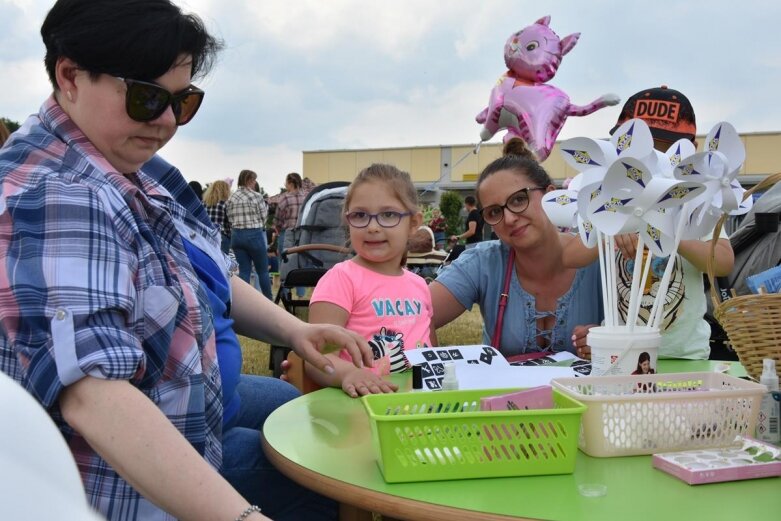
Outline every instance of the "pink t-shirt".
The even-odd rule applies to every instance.
[[[363,336],[372,347],[376,359],[389,358],[391,372],[403,371],[408,365],[403,350],[430,346],[430,328],[433,312],[429,290],[423,278],[404,269],[402,275],[392,276],[377,273],[349,260],[335,265],[319,281],[309,302],[327,302],[345,309],[349,314],[345,327]],[[339,356],[350,361],[348,353],[344,350]],[[379,373],[387,373],[382,364],[378,364]]]

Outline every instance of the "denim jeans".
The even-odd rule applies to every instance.
[[[444,231],[439,231],[441,232],[434,232],[435,243],[434,247],[436,248],[434,249],[444,249],[444,246],[446,242],[446,236]]]
[[[239,278],[249,283],[253,263],[257,274],[262,292],[268,299],[273,300],[271,285],[268,272],[268,261],[266,235],[264,229],[232,229],[231,245],[239,265]]]
[[[220,234],[221,238],[221,249],[226,255],[229,254],[230,247],[231,245],[231,241],[230,237],[222,233]]]
[[[241,402],[240,412],[223,430],[223,466],[221,474],[249,503],[260,506],[264,515],[278,521],[288,520],[292,521],[305,520],[321,521],[337,519],[338,507],[336,503],[297,484],[280,473],[268,460],[262,450],[261,433],[265,420],[276,408],[297,397],[300,393],[291,385],[276,378],[242,375],[237,389]]]

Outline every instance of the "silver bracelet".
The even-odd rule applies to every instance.
[[[251,505],[244,510],[235,520],[236,521],[244,521],[250,514],[254,512],[261,513],[261,508],[256,505]]]

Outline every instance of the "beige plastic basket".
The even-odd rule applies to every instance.
[[[559,378],[552,381],[554,387],[589,407],[583,416],[578,447],[590,456],[601,457],[640,455],[728,445],[739,435],[753,435],[762,396],[766,391],[763,385],[715,372],[700,372],[629,376]]]
[[[716,290],[713,266],[716,240],[720,235],[725,220],[728,216],[724,214],[716,225],[707,265],[707,273],[710,280],[711,293],[714,309],[714,316],[726,332],[732,346],[749,375],[758,380],[762,372],[763,358],[775,359],[777,367],[781,366],[781,293],[739,295],[722,302]],[[766,189],[781,181],[781,173],[776,173],[764,179],[744,194],[744,199],[751,197],[754,192]]]

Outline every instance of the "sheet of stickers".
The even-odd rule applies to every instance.
[[[433,347],[409,350],[404,352],[410,365],[421,365],[423,378],[423,388],[427,390],[434,390],[441,389],[441,383],[444,376],[444,363],[452,363],[459,365],[474,365],[500,367],[509,367],[508,361],[493,347],[481,345],[465,346]]]
[[[562,351],[542,357],[520,362],[512,362],[511,365],[524,366],[564,366],[571,367],[577,376],[588,376],[592,370],[591,361],[580,358],[566,351]]]
[[[591,361],[581,359],[566,351],[551,354],[543,357],[525,361],[511,363],[498,351],[491,346],[479,345],[463,346],[433,347],[409,350],[403,352],[410,365],[421,365],[423,378],[423,390],[436,390],[441,389],[441,383],[444,376],[444,363],[453,363],[457,365],[471,365],[475,366],[505,368],[513,366],[557,366],[570,367],[574,372],[575,376],[584,376],[589,374],[591,370]]]

